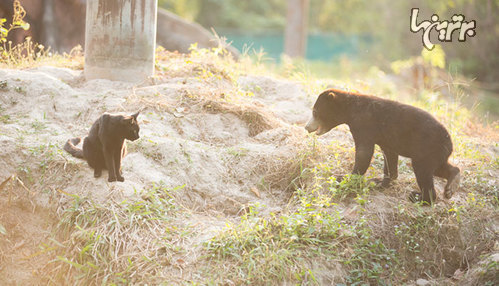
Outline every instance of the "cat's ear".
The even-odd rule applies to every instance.
[[[141,111],[137,111],[137,112],[131,115],[131,117],[133,117],[136,121],[138,116],[140,112]]]

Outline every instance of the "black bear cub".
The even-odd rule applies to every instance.
[[[322,135],[340,124],[348,124],[355,143],[355,164],[352,173],[363,175],[369,166],[374,152],[375,143],[382,149],[384,156],[384,177],[381,185],[385,187],[398,177],[398,155],[404,156],[412,159],[412,165],[421,193],[414,192],[409,196],[412,201],[421,201],[432,204],[437,197],[434,188],[433,175],[447,179],[444,194],[446,198],[450,198],[458,186],[460,179],[460,169],[450,164],[448,159],[453,150],[451,138],[445,127],[430,114],[421,109],[394,101],[381,98],[333,89],[328,89],[320,94],[313,108],[313,116],[305,127],[308,132],[314,132],[318,135]]]
[[[125,139],[133,141],[139,138],[139,126],[137,120],[138,112],[130,116],[118,115],[114,115],[106,113],[99,117],[93,124],[88,135],[84,140],[82,149],[75,147],[82,140],[78,138],[69,139],[63,148],[74,157],[85,159],[89,165],[94,169],[94,177],[100,177],[103,169],[108,169],[108,182],[119,181],[124,181],[121,171],[121,160],[126,154],[126,148]]]

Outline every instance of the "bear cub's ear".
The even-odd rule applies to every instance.
[[[133,117],[136,121],[137,119],[137,118],[140,112],[140,110],[135,113],[130,116]]]

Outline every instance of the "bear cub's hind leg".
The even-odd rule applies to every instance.
[[[411,193],[409,199],[414,202],[422,201],[430,205],[434,203],[436,199],[436,193],[434,187],[433,177],[434,173],[434,169],[429,162],[414,160],[413,158],[412,162],[413,168],[419,188],[422,193],[415,192]]]
[[[435,175],[442,178],[446,179],[447,181],[446,185],[444,189],[444,195],[447,199],[451,198],[453,194],[457,189],[459,185],[460,181],[460,170],[459,168],[452,165],[447,162],[446,162],[438,168],[435,172]]]

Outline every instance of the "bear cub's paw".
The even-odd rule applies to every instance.
[[[382,188],[382,189],[390,187],[392,184],[393,179],[392,181],[390,178],[382,178],[384,179],[378,178],[368,180],[375,183],[376,187]]]
[[[419,192],[413,191],[409,196],[409,200],[414,203],[420,203],[424,205],[431,205],[431,203],[424,200],[421,198],[423,197],[421,193]]]
[[[448,182],[444,189],[444,196],[446,199],[450,199],[454,193],[459,187],[460,182],[461,178],[459,170]]]

